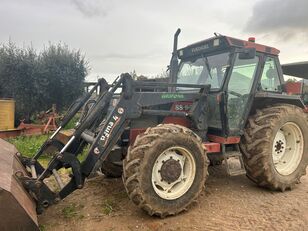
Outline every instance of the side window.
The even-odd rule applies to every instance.
[[[241,95],[249,94],[253,83],[253,81],[255,74],[257,65],[259,60],[257,56],[253,59],[246,60],[242,60],[237,58],[235,62],[228,86],[228,91],[232,93],[237,93]]]
[[[237,55],[234,65],[230,78],[228,86],[228,91],[227,114],[229,125],[229,129],[232,130],[237,131],[243,122],[243,116],[246,110],[246,107],[251,90],[253,82],[256,73],[259,60],[258,55],[253,59],[243,60],[239,59]]]
[[[275,59],[271,57],[267,57],[265,61],[265,63],[261,79],[261,86],[263,91],[280,91],[281,87],[281,85],[277,68],[275,61]]]

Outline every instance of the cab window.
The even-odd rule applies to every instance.
[[[204,85],[206,84],[211,85],[211,89],[219,89],[222,85],[225,75],[227,69],[229,65],[229,52],[224,52],[224,53],[213,55],[205,55],[201,57],[191,60],[186,60],[181,62],[179,70],[177,77],[177,83],[182,84],[191,84]],[[184,90],[188,88],[186,88],[177,87],[178,90]]]
[[[266,57],[265,63],[263,71],[261,78],[261,89],[264,91],[270,91],[279,92],[281,89],[281,85],[279,77],[279,72],[278,72],[276,63],[274,58],[272,57]]]
[[[237,55],[228,85],[228,89],[227,91],[228,95],[227,110],[227,114],[229,125],[229,129],[236,132],[242,124],[244,122],[243,117],[247,109],[247,106],[249,95],[250,94],[255,77],[259,61],[259,57],[257,56],[253,59],[239,59],[238,55]]]

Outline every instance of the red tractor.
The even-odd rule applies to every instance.
[[[74,103],[58,129],[43,145],[32,158],[26,158],[2,141],[0,160],[0,185],[3,189],[0,195],[0,214],[7,217],[6,222],[1,222],[0,229],[15,229],[18,222],[25,229],[36,226],[37,222],[34,209],[39,213],[67,196],[75,190],[82,188],[87,177],[101,169],[108,176],[122,176],[125,187],[130,199],[138,206],[149,214],[163,217],[177,214],[186,209],[196,200],[206,184],[209,165],[223,162],[230,175],[244,174],[259,186],[282,191],[293,188],[305,174],[308,161],[308,119],[301,95],[291,95],[287,93],[282,69],[278,57],[279,51],[271,47],[258,44],[253,40],[246,41],[221,35],[195,43],[181,49],[177,49],[178,30],[175,36],[174,48],[170,66],[170,75],[167,82],[133,80],[129,74],[123,74],[110,85],[102,78],[93,89],[82,98]],[[87,108],[68,141],[64,143],[57,139],[57,135],[82,107]],[[46,167],[41,166],[39,159],[45,149],[53,145],[57,150]],[[72,168],[71,180],[65,185],[57,171],[62,168]],[[53,175],[60,186],[58,191],[51,190],[43,180]],[[87,144],[91,144],[87,156],[81,163],[77,157]],[[93,91],[99,88],[100,93],[96,100],[89,100]]]

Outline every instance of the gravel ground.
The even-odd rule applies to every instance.
[[[258,187],[244,176],[228,177],[222,165],[210,168],[210,176],[206,184],[206,188],[200,197],[198,203],[194,205],[191,209],[174,217],[170,217],[163,219],[148,216],[131,202],[127,196],[122,183],[122,179],[108,179],[103,176],[99,176],[88,180],[84,189],[76,191],[63,201],[47,210],[44,214],[39,217],[39,221],[43,230],[104,230],[108,231],[115,230],[144,230],[148,231],[163,230],[237,230],[308,230],[308,176],[303,177],[301,184],[297,185],[294,190],[283,192],[273,192]]]

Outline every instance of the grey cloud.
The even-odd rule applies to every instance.
[[[253,10],[253,14],[246,25],[245,31],[250,32],[265,33],[269,33],[271,32],[275,34],[286,38],[291,37],[299,33],[303,33],[308,34],[308,15],[307,11],[308,7],[308,0],[261,0],[254,5]]]
[[[127,54],[114,53],[102,54],[96,54],[92,55],[92,58],[94,58],[98,60],[122,60],[139,59],[150,59],[159,57],[162,55],[148,52],[150,53]]]
[[[107,0],[102,1],[98,0],[71,0],[72,3],[84,16],[89,17],[101,16],[104,17],[112,10],[113,6],[113,5],[115,1]]]

